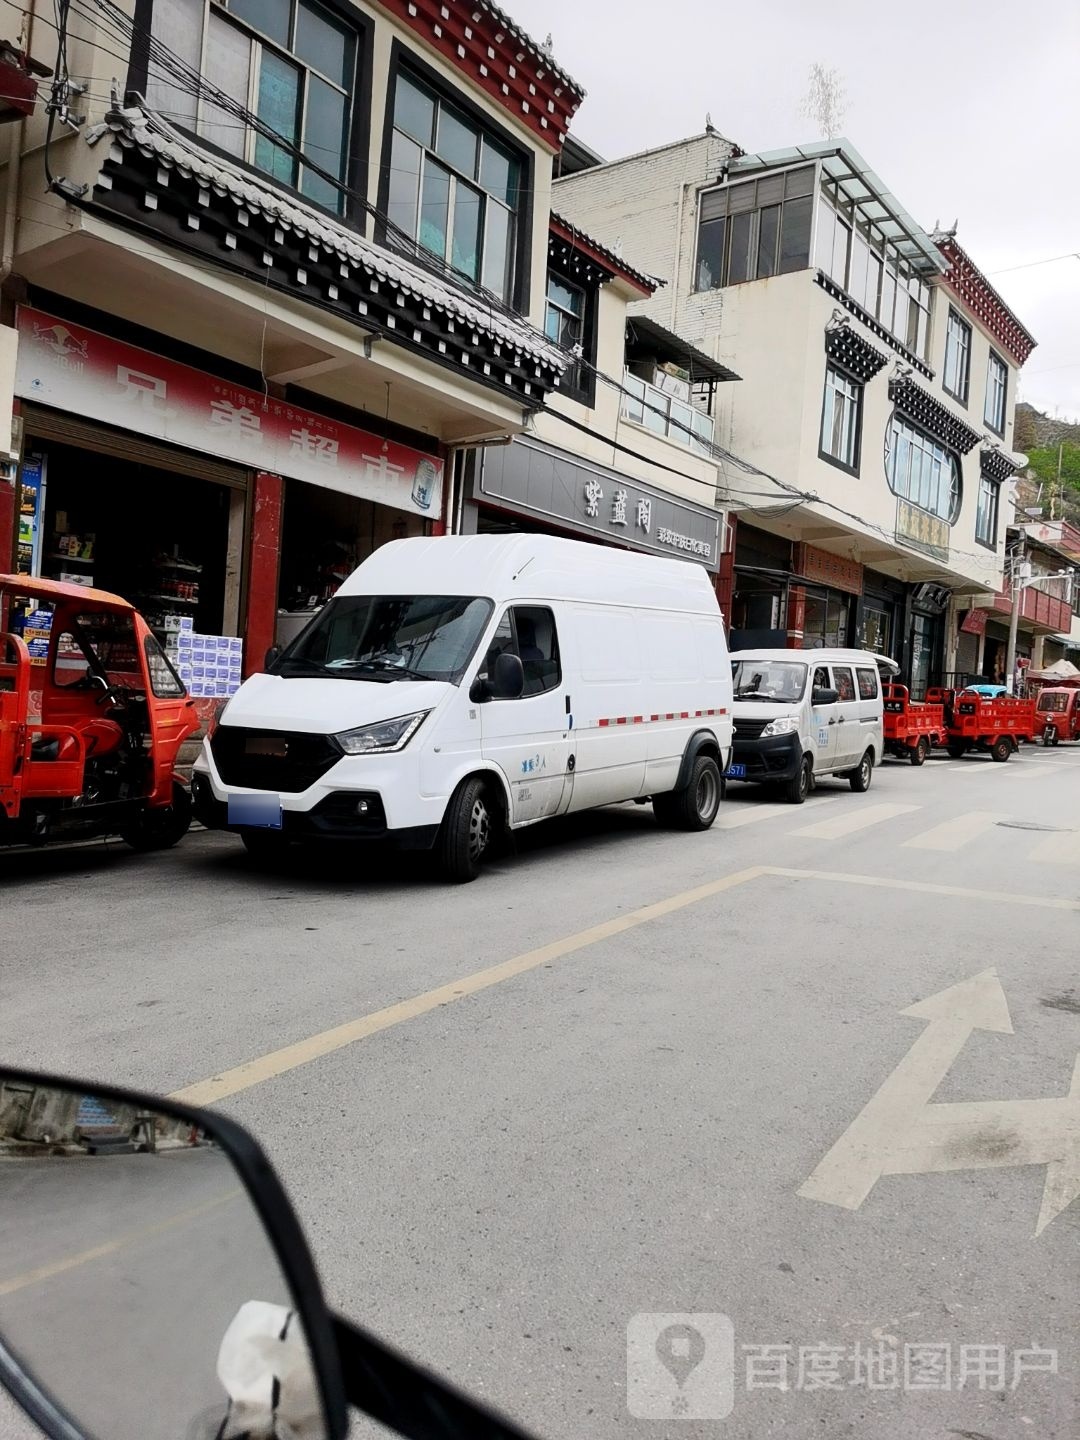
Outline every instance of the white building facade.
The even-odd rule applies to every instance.
[[[668,285],[633,308],[668,326],[743,378],[717,392],[716,439],[751,469],[724,464],[727,495],[739,518],[727,604],[735,643],[807,646],[853,642],[897,657],[916,692],[974,666],[962,597],[998,592],[1002,585],[1017,371],[1035,343],[951,235],[931,235],[915,222],[846,140],[748,156],[714,132],[651,152],[582,170],[555,182],[555,205],[604,238],[616,237]]]

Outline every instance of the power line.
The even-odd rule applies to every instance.
[[[1069,259],[1080,259],[1080,252],[1068,252],[1061,255],[1023,263],[998,270],[987,272],[989,276],[994,276],[1056,263]]]

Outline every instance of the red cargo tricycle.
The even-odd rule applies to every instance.
[[[1042,730],[1042,738],[1044,746],[1057,745],[1062,741],[1070,742],[1080,739],[1080,689],[1073,687],[1048,687],[1040,690],[1036,703],[1036,714]]]
[[[908,687],[898,684],[884,684],[883,689],[883,703],[884,739],[886,749],[897,758],[909,760],[912,765],[919,766],[924,764],[931,748],[945,743],[946,730],[944,708],[940,703],[919,702],[911,700]]]
[[[959,690],[932,688],[927,691],[928,703],[942,705],[946,724],[945,744],[950,756],[955,759],[974,751],[989,753],[993,761],[1007,762],[1022,741],[1034,742],[1039,731],[1034,699],[1020,699],[1006,693],[987,696],[975,688]]]
[[[189,828],[191,809],[189,791],[175,771],[180,746],[199,725],[194,704],[142,616],[127,601],[106,592],[78,585],[9,574],[0,576],[0,615],[7,615],[8,630],[0,630],[0,845],[30,844],[116,832],[136,850],[160,849],[175,844]]]

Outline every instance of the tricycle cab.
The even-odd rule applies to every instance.
[[[1080,687],[1044,687],[1039,693],[1036,704],[1037,719],[1042,729],[1043,744],[1056,745],[1063,741],[1069,742],[1080,739]]]
[[[199,726],[194,704],[142,616],[123,598],[92,588],[17,575],[0,576],[0,843],[40,842],[65,835],[117,832],[139,849],[174,843],[186,831],[190,810],[187,792],[173,774],[181,744]]]

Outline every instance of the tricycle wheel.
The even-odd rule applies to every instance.
[[[991,757],[995,762],[1004,763],[1009,760],[1013,752],[1013,742],[1006,736],[999,736],[993,742],[990,748]]]
[[[192,805],[189,789],[179,782],[174,782],[172,803],[168,806],[143,809],[134,823],[121,830],[121,838],[134,850],[144,853],[172,847],[185,835],[189,828],[192,816]]]
[[[916,745],[910,752],[909,757],[911,765],[916,766],[921,766],[925,763],[929,749],[929,742],[925,736],[920,738]]]
[[[956,741],[950,741],[947,745],[947,751],[951,759],[963,758],[968,748],[964,742]]]

